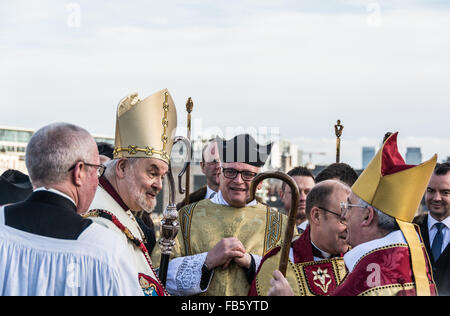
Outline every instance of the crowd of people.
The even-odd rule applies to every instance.
[[[170,94],[166,88],[144,99],[133,93],[121,100],[117,108],[115,145],[97,144],[85,129],[68,123],[54,123],[40,128],[31,138],[26,149],[27,175],[9,169],[0,178],[0,295],[128,295],[165,296],[169,295],[256,296],[346,296],[369,295],[397,296],[426,295],[450,295],[450,163],[437,163],[437,155],[419,165],[407,165],[397,150],[397,133],[386,135],[383,145],[360,176],[346,163],[332,163],[315,177],[307,168],[297,166],[287,173],[296,184],[298,191],[283,183],[278,191],[285,212],[269,206],[259,199],[249,200],[250,186],[270,155],[272,144],[260,145],[247,133],[226,140],[219,137],[209,140],[203,149],[201,167],[208,184],[177,204],[179,228],[167,267],[160,266],[161,253],[150,216],[171,167],[170,157],[177,121],[176,107]],[[279,271],[283,245],[290,246],[286,272]],[[295,212],[295,226],[289,226],[288,212]],[[416,214],[423,198],[428,212]],[[295,233],[293,240],[284,241],[286,231]],[[161,269],[167,269],[165,283],[159,277]],[[292,205],[294,194],[299,205]]]

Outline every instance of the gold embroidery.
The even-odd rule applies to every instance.
[[[264,244],[264,251],[263,256],[269,252],[275,247],[276,247],[280,239],[281,239],[282,221],[281,213],[276,210],[274,210],[267,206],[266,224],[266,228]]]
[[[312,271],[313,275],[314,275],[313,280],[315,285],[319,287],[324,293],[327,293],[328,292],[328,288],[332,280],[329,274],[328,273],[328,269],[324,269],[323,271],[320,267],[315,271]],[[314,281],[319,280],[320,284]],[[329,279],[328,282],[325,280]]]

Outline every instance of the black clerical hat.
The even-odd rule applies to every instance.
[[[219,137],[216,138],[221,162],[227,163],[232,162],[241,162],[258,167],[262,167],[270,155],[272,144],[262,145],[258,144],[253,137],[248,134],[240,134],[229,140],[225,140]]]
[[[9,169],[3,173],[0,177],[0,205],[18,202],[25,200],[32,192],[33,190],[29,177],[25,174],[17,170]]]

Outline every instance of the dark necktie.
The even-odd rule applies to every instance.
[[[435,225],[437,229],[437,233],[433,241],[432,246],[432,251],[433,257],[435,262],[438,261],[439,256],[441,255],[441,251],[443,242],[443,236],[442,229],[444,228],[444,224],[442,223],[436,223]]]
[[[216,192],[214,192],[210,195],[209,199],[212,199],[216,194]]]

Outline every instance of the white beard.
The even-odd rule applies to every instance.
[[[154,209],[155,208],[157,203],[156,198],[149,203],[147,200],[147,194],[138,188],[132,177],[126,177],[126,180],[133,199],[138,204],[142,211],[144,211],[149,214],[151,214]],[[135,211],[140,211],[138,210],[132,210]]]

